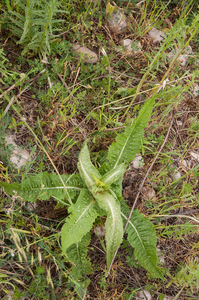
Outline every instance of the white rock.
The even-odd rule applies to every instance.
[[[185,66],[187,62],[190,55],[191,54],[193,53],[192,49],[190,45],[189,44],[178,58],[177,61],[179,61],[181,66]],[[170,53],[169,53],[168,57],[171,59],[173,59],[176,53],[176,50],[175,52],[173,51]]]
[[[192,151],[188,153],[193,157],[193,158],[199,162],[199,154]]]
[[[183,125],[182,121],[178,121],[178,119],[176,122],[179,127],[181,127]]]
[[[199,96],[199,85],[195,85],[194,89],[193,90],[193,95],[195,96]]]
[[[137,154],[136,156],[130,163],[131,166],[136,169],[143,168],[144,164],[144,161],[141,155]]]
[[[158,246],[157,248],[157,255],[159,259],[160,263],[164,264],[165,260],[163,252]]]
[[[193,53],[192,49],[190,45],[188,45],[183,52],[183,54],[181,54],[178,58],[179,63],[180,61],[181,66],[185,66],[186,62],[187,63],[189,56],[189,55]]]
[[[123,30],[127,27],[127,22],[126,17],[123,12],[124,11],[119,10],[115,13],[112,13],[108,18],[108,25],[111,31],[115,33],[116,34],[120,33]]]
[[[98,236],[102,237],[105,236],[105,226],[103,226],[97,225],[95,228],[95,230]]]
[[[21,148],[14,142],[15,136],[13,135],[9,135],[5,137],[6,143],[6,145],[12,145],[13,150],[12,151],[12,155],[11,153],[10,159],[13,164],[15,164],[16,168],[19,169],[24,165],[25,165],[30,156],[29,152],[26,150]]]
[[[27,202],[26,207],[27,205],[28,210],[32,212],[36,210],[37,206],[37,203],[35,202],[31,203],[33,202]]]
[[[129,56],[133,54],[133,53],[136,54],[140,52],[142,48],[141,43],[139,42],[134,42],[130,39],[125,39],[122,41],[122,45],[126,48],[126,54]]]
[[[162,299],[165,300],[172,300],[173,298],[166,296]]]
[[[174,181],[175,181],[181,178],[182,177],[180,172],[176,170],[175,169],[173,176]]]
[[[141,190],[144,200],[153,199],[155,199],[156,194],[154,189],[152,187],[148,186],[144,186],[142,189],[142,192]]]
[[[77,54],[78,52],[81,58],[84,62],[94,64],[96,63],[98,59],[97,54],[86,47],[84,46],[82,46],[78,43],[74,43],[73,45],[73,49]]]
[[[191,161],[187,159],[184,159],[178,158],[178,162],[179,166],[181,166],[185,168],[186,168],[186,169],[191,167]]]
[[[139,292],[138,291],[137,295],[139,298],[137,299],[149,300],[153,299],[152,298],[151,294],[147,291],[144,290]]]
[[[154,27],[148,32],[148,33],[151,38],[153,39],[153,43],[160,42],[165,38],[165,36],[164,32],[163,32],[159,30]]]

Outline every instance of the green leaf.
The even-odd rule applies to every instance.
[[[11,195],[16,195],[23,198],[24,201],[34,202],[38,199],[44,200],[48,200],[52,195],[59,199],[65,199],[69,197],[73,200],[79,193],[84,186],[78,174],[71,175],[65,174],[61,176],[65,185],[65,189],[58,175],[54,173],[50,174],[43,172],[23,180],[21,184],[15,183],[9,184],[5,182],[0,182],[0,186],[4,188],[5,192]]]
[[[124,132],[116,137],[116,143],[111,144],[109,148],[108,156],[107,159],[108,159],[110,164],[110,168],[116,168],[120,163],[132,161],[135,157],[136,153],[138,153],[141,147],[141,139],[142,139],[144,135],[144,131],[143,129],[147,127],[152,111],[153,105],[156,97],[152,97],[142,108],[137,118],[133,122],[133,124],[126,127]]]
[[[95,197],[100,208],[101,208],[106,211],[107,215],[107,217],[105,225],[106,234],[105,235],[106,240],[107,256],[107,268],[109,268],[112,259],[116,249],[119,247],[122,241],[123,235],[123,224],[120,212],[120,205],[118,202],[110,193],[106,192],[103,192],[96,195],[95,196]]]
[[[87,256],[88,248],[87,248],[90,243],[91,239],[91,235],[92,234],[88,233],[82,238],[81,242],[74,244],[69,247],[66,252],[67,256],[75,265],[72,266],[72,274],[76,280],[79,280],[82,276],[89,275],[91,272],[91,264],[90,260]]]
[[[95,168],[90,159],[90,156],[87,144],[85,143],[79,155],[78,168],[79,171],[82,179],[86,184],[89,190],[92,192],[92,187],[97,184],[96,183],[94,178],[93,175],[100,180],[101,176],[97,169]]]
[[[123,176],[126,171],[126,165],[127,167],[126,163],[123,163],[121,164],[114,169],[106,173],[100,180],[101,181],[107,185],[109,185],[109,186],[120,178],[123,177]]]
[[[161,268],[157,267],[158,262],[156,245],[157,241],[156,234],[153,224],[148,220],[138,210],[134,210],[132,214],[131,218],[127,227],[126,233],[128,234],[128,241],[133,248],[135,249],[134,254],[138,260],[141,266],[151,273],[155,278],[159,278],[164,279]],[[125,224],[127,220],[130,211],[127,205],[122,200],[122,212],[121,214]]]
[[[83,189],[80,194],[78,198],[76,203],[70,206],[68,211],[72,214],[66,219],[66,223],[63,225],[61,233],[62,249],[63,253],[67,252],[66,251],[72,244],[80,242],[83,236],[87,234],[91,229],[92,225],[96,218],[99,214],[98,211],[98,207],[97,203],[90,192],[86,189]]]

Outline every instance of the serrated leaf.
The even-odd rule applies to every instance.
[[[132,125],[129,125],[126,127],[124,132],[116,137],[116,143],[114,143],[109,147],[108,156],[107,158],[110,164],[110,168],[116,168],[120,163],[132,161],[135,157],[136,153],[138,153],[141,147],[141,139],[142,139],[144,135],[144,130],[142,129],[146,128],[150,119],[151,114],[155,98],[156,97],[152,97],[142,108],[136,120],[134,120]]]
[[[80,173],[82,179],[86,184],[89,190],[92,192],[92,189],[94,185],[96,185],[93,175],[97,178],[101,178],[101,176],[98,170],[95,168],[90,159],[90,156],[87,144],[85,143],[81,151],[80,150],[78,165],[78,169]]]
[[[144,217],[145,216],[138,211],[140,210],[134,210],[126,230],[126,232],[128,235],[128,241],[133,248],[135,249],[134,252],[135,257],[137,258],[141,266],[151,273],[155,278],[159,278],[164,279],[161,268],[157,267],[158,262],[156,245],[157,241],[156,234],[153,224],[148,220]],[[127,220],[130,211],[127,205],[122,201],[122,210],[121,214],[125,224]]]
[[[93,223],[98,215],[98,207],[97,203],[90,192],[86,189],[83,189],[80,194],[75,204],[70,206],[68,211],[72,214],[66,219],[66,223],[63,225],[61,233],[62,249],[63,253],[65,253],[68,248],[73,244],[75,243],[79,243],[84,235],[85,235],[91,230],[92,226]]]
[[[81,242],[74,244],[69,247],[66,252],[67,256],[75,265],[72,266],[72,273],[75,279],[78,280],[83,276],[88,275],[91,273],[91,264],[90,260],[87,256],[88,248],[87,248],[90,243],[91,238],[91,234],[89,233],[88,233],[82,238]]]
[[[106,211],[107,215],[107,217],[105,225],[106,234],[105,234],[107,253],[107,268],[109,268],[112,259],[116,249],[119,247],[122,241],[123,235],[123,224],[120,212],[120,205],[118,201],[108,192],[104,192],[97,194],[95,197],[100,208],[101,208]]]
[[[34,202],[38,199],[44,200],[48,200],[52,195],[59,199],[65,199],[69,196],[71,200],[76,197],[84,186],[78,174],[70,175],[67,174],[61,175],[61,177],[65,184],[65,188],[59,176],[53,173],[51,174],[44,172],[36,175],[23,180],[21,184],[15,183],[9,184],[5,182],[0,182],[0,186],[4,188],[5,192],[11,195],[15,195],[23,198],[24,201]]]

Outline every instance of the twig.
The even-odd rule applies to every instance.
[[[171,128],[173,124],[175,114],[174,116],[174,113],[167,133],[163,143],[155,157],[146,174],[142,182],[138,192],[135,199],[134,203],[132,207],[127,221],[124,230],[124,234],[125,232],[127,227],[134,209],[136,205],[142,189],[147,178],[150,172],[153,167],[153,166],[162,150],[168,138]],[[110,272],[111,269],[116,256],[119,249],[119,247],[118,247],[114,254],[113,258],[110,265],[108,272],[106,276],[107,277],[109,276]]]

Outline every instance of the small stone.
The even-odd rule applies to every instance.
[[[101,237],[105,236],[105,226],[103,225],[104,226],[97,225],[95,228],[95,230],[98,236]]]
[[[35,211],[37,207],[37,203],[35,202],[31,203],[33,202],[27,202],[27,204],[26,205],[29,211],[34,212]]]
[[[179,127],[181,127],[183,125],[182,121],[178,121],[178,119],[176,122]]]
[[[148,186],[144,186],[142,189],[142,195],[145,201],[146,200],[151,199],[155,199],[156,194],[154,189],[152,187]]]
[[[195,160],[199,162],[199,154],[192,151],[188,153],[195,159]]]
[[[165,264],[164,263],[165,260],[164,255],[160,248],[157,247],[157,255],[161,264]]]
[[[183,54],[180,54],[177,60],[178,61],[179,61],[181,66],[185,66],[187,62],[190,55],[191,54],[193,53],[192,49],[190,45],[188,45],[182,53]],[[168,54],[169,59],[173,59],[176,53],[176,51],[173,51],[169,53],[169,56]]]
[[[161,31],[157,29],[154,27],[148,32],[148,33],[151,38],[153,39],[153,43],[162,42],[160,41],[164,40],[165,36],[165,34]]]
[[[179,171],[175,170],[173,176],[174,181],[175,181],[181,178],[181,173]]]
[[[136,169],[143,168],[144,164],[144,161],[141,155],[137,154],[136,153],[136,157],[130,162],[130,166]]]
[[[11,145],[13,146],[12,153],[10,157],[10,161],[14,164],[15,164],[16,168],[19,169],[23,166],[25,165],[28,160],[30,156],[29,152],[26,150],[21,148],[14,142],[15,136],[16,135],[9,135],[5,137],[6,143],[6,145]]]
[[[98,59],[97,54],[86,47],[85,46],[81,46],[79,43],[75,43],[74,45],[73,43],[73,50],[80,55],[80,56],[83,61],[83,62],[88,63],[94,64],[96,63]]]
[[[137,295],[139,298],[138,299],[148,300],[152,300],[152,296],[151,295],[148,291],[143,290],[143,291],[138,292]]]
[[[199,85],[195,85],[193,91],[193,95],[195,96],[199,96]]]
[[[119,10],[115,13],[112,13],[108,18],[108,24],[109,28],[113,33],[117,34],[119,33],[127,27],[127,22],[126,17],[123,12],[124,11]]]
[[[142,47],[140,42],[136,42],[138,43],[132,41],[131,39],[125,39],[122,41],[122,45],[126,48],[126,53],[129,57],[130,56],[134,53],[135,54],[139,53],[141,51]]]
[[[181,54],[178,58],[179,63],[180,61],[181,66],[185,66],[186,62],[187,63],[189,56],[189,55],[193,53],[192,49],[190,45],[188,45],[185,49],[183,53],[185,54]]]

